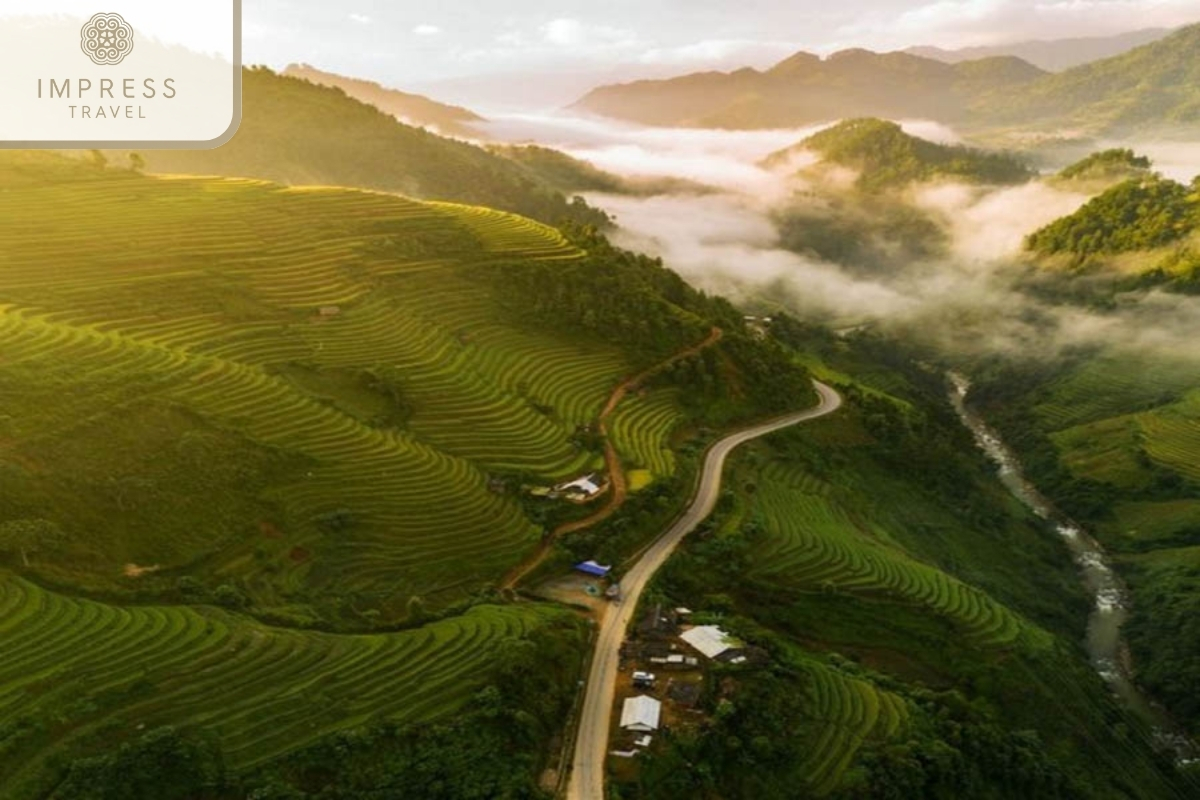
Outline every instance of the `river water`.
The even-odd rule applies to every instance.
[[[1058,511],[1025,476],[1016,456],[993,429],[965,403],[971,382],[963,376],[953,372],[948,375],[951,384],[950,401],[963,424],[972,432],[978,445],[998,466],[1000,479],[1009,490],[1038,516],[1053,525],[1070,550],[1079,569],[1080,576],[1093,602],[1086,633],[1086,649],[1093,666],[1115,694],[1135,714],[1150,724],[1160,745],[1172,749],[1180,761],[1195,759],[1196,755],[1193,743],[1179,731],[1163,710],[1144,695],[1133,681],[1130,658],[1120,630],[1128,615],[1128,590],[1111,565],[1103,547],[1093,536]]]

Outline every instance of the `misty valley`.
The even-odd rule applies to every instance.
[[[982,9],[912,4],[898,12],[861,0],[841,9],[676,7],[669,27],[649,8],[625,8],[629,22],[590,23],[582,10],[495,9],[456,0],[442,10],[347,9],[247,2],[241,126],[230,142],[209,150],[108,145],[82,149],[0,149],[0,800],[920,800],[1184,800],[1200,796],[1200,88],[1200,28],[1179,3],[1140,11],[1007,1]],[[140,106],[69,106],[86,119],[137,117]]]

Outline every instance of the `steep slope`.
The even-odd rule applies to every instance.
[[[347,96],[344,91],[278,75],[264,68],[251,68],[243,73],[243,122],[233,141],[214,150],[155,150],[142,153],[148,170],[158,172],[260,178],[293,185],[328,185],[375,189],[423,198],[486,205],[554,224],[566,219],[602,225],[605,215],[579,202],[571,202],[525,168],[483,149],[403,124],[378,109]]]
[[[809,383],[778,346],[744,332],[733,306],[695,291],[655,260],[616,250],[592,228],[558,230],[501,211],[342,188],[297,188],[248,179],[145,176],[102,160],[11,151],[0,156],[0,628],[4,644],[0,797],[24,799],[315,797],[360,786],[404,797],[531,796],[579,674],[583,627],[576,614],[514,599],[496,585],[557,522],[587,515],[589,507],[536,496],[531,489],[602,468],[604,443],[593,426],[617,384],[675,353],[691,355],[656,380],[648,415],[639,396],[621,405],[617,446],[656,469],[648,501],[670,511],[678,465],[672,437],[682,427],[719,426],[792,408]],[[698,355],[693,348],[719,325],[730,332]]]
[[[405,123],[420,127],[429,127],[444,135],[471,138],[481,138],[482,132],[471,124],[487,121],[482,117],[469,109],[441,103],[421,95],[408,93],[385,87],[375,82],[344,76],[320,70],[308,64],[290,64],[279,74],[304,80],[314,84],[341,89],[350,97],[373,106]]]
[[[1024,85],[1043,74],[1036,68],[1015,58],[995,58],[953,65],[902,53],[876,53],[858,49],[839,52],[824,59],[804,52],[796,54],[763,73],[749,68],[730,73],[701,73],[668,80],[638,82],[595,89],[575,104],[582,110],[647,124],[731,128],[763,128],[797,126],[868,115],[896,118],[961,119],[963,107],[979,95],[1005,87]]]
[[[1171,32],[1168,28],[1149,28],[1111,36],[1085,37],[1015,42],[1002,45],[968,47],[950,50],[931,46],[908,47],[905,52],[950,63],[974,60],[997,56],[1011,56],[1019,58],[1047,71],[1057,72],[1094,61],[1120,55],[1136,47],[1162,39]]]
[[[799,346],[816,374],[836,383],[847,402],[838,413],[769,438],[743,451],[730,466],[728,495],[714,523],[684,545],[653,590],[663,609],[685,604],[694,623],[715,622],[769,656],[711,667],[710,676],[721,688],[699,703],[710,723],[661,733],[662,745],[625,784],[630,795],[655,800],[683,796],[833,798],[852,800],[883,797],[1074,798],[1183,798],[1194,787],[1154,754],[1153,732],[1123,712],[1078,651],[1087,607],[1068,554],[1054,535],[1016,505],[945,407],[940,373],[906,363],[903,348],[869,336],[837,337],[780,317],[773,333]]]

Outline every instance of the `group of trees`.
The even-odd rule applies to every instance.
[[[1151,160],[1147,157],[1138,155],[1130,148],[1112,148],[1093,153],[1061,170],[1057,177],[1066,180],[1102,180],[1127,177],[1148,171],[1151,167]]]
[[[735,418],[802,407],[812,392],[806,371],[793,363],[788,351],[772,338],[756,338],[744,330],[743,314],[727,301],[696,290],[658,259],[616,248],[596,227],[566,225],[563,232],[588,255],[572,262],[499,264],[489,274],[497,294],[519,319],[591,336],[626,349],[634,366],[649,367],[701,342],[716,326],[724,332],[720,342],[678,362],[652,379],[655,384],[667,383],[684,389],[682,402],[695,417],[711,424],[723,424]]]
[[[802,146],[818,153],[827,161],[857,170],[856,187],[867,192],[875,192],[939,178],[947,178],[975,183],[1001,184],[1018,183],[1031,179],[1034,173],[1028,166],[1012,155],[959,146],[942,145],[907,134],[897,123],[873,118],[848,120],[812,135],[802,142]]]
[[[1190,187],[1160,176],[1126,180],[1091,200],[1075,213],[1059,219],[1028,236],[1026,242],[1027,248],[1042,254],[1068,253],[1081,261],[1095,254],[1114,254],[1155,248],[1175,242],[1200,227],[1200,214],[1195,193],[1200,187],[1196,182]]]

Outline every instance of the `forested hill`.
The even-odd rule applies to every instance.
[[[1075,162],[1059,171],[1056,176],[1060,181],[1093,182],[1112,182],[1135,177],[1145,176],[1153,166],[1149,158],[1137,154],[1130,148],[1114,148],[1093,153]]]
[[[382,190],[424,199],[442,200],[489,206],[553,224],[564,220],[600,224],[606,220],[604,213],[567,198],[525,167],[474,145],[445,138],[402,123],[374,107],[351,98],[340,90],[277,74],[265,68],[249,68],[243,74],[243,122],[232,142],[213,150],[160,150],[143,153],[148,171],[260,178],[292,185],[330,185]]]
[[[1081,259],[1096,255],[1110,255],[1157,248],[1177,242],[1193,233],[1200,225],[1200,211],[1196,194],[1200,184],[1194,181],[1191,187],[1159,176],[1127,179],[1094,198],[1073,214],[1059,219],[1028,236],[1027,246],[1035,252],[1046,255],[1066,253]]]
[[[1014,156],[959,146],[942,145],[908,134],[897,123],[871,118],[862,118],[845,121],[808,137],[794,147],[776,153],[766,159],[768,165],[784,163],[798,150],[807,150],[820,155],[823,162],[851,168],[858,172],[857,187],[867,191],[876,191],[939,178],[951,178],[970,182],[1000,184],[1024,182],[1033,176],[1032,170]]]
[[[1200,23],[1183,28],[1167,37],[1115,57],[1079,66],[1061,73],[1046,76],[1017,91],[997,92],[983,98],[972,110],[972,116],[982,125],[1024,126],[1035,123],[1044,128],[1058,130],[1067,127],[1089,133],[1114,135],[1151,134],[1182,128],[1193,131],[1200,123]]]
[[[424,96],[404,92],[383,86],[375,82],[349,77],[323,71],[306,64],[291,64],[280,74],[305,80],[318,85],[339,88],[351,97],[374,106],[386,113],[396,117],[407,123],[419,126],[429,126],[446,135],[480,138],[483,132],[472,124],[486,122],[483,117],[466,108],[441,103]]]

